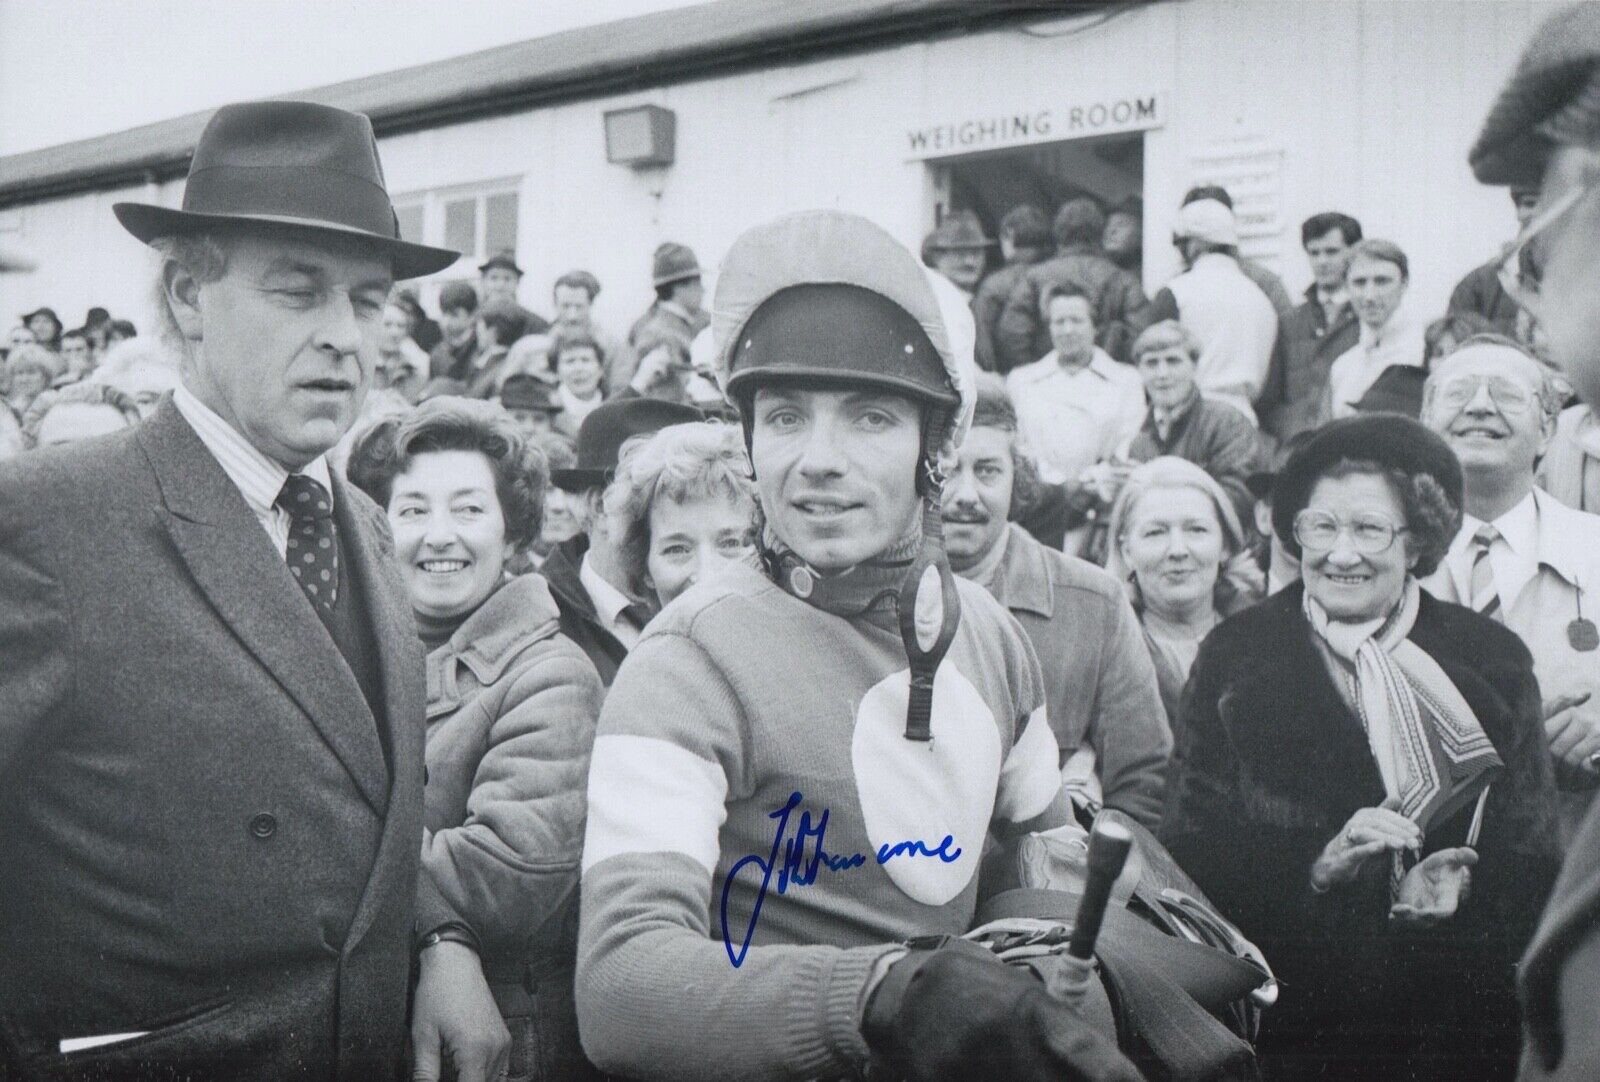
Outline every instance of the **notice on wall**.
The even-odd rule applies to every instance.
[[[1241,138],[1211,144],[1192,157],[1186,189],[1198,185],[1222,185],[1232,198],[1241,254],[1251,258],[1270,261],[1280,254],[1279,242],[1282,231],[1282,179],[1284,150],[1258,138]]]
[[[906,130],[907,156],[911,161],[1033,144],[1159,128],[1165,124],[1165,108],[1162,94],[1148,94],[1055,104],[948,120]]]

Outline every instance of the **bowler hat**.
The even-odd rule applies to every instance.
[[[389,257],[397,280],[429,274],[454,264],[459,253],[400,240],[397,218],[387,193],[372,126],[366,115],[308,102],[264,101],[225,105],[212,116],[194,149],[181,210],[143,203],[119,202],[112,207],[120,223],[140,240],[241,225],[287,226],[367,240]]]
[[[685,245],[674,242],[665,242],[656,248],[653,259],[653,285],[659,286],[700,277],[702,272],[693,251]]]
[[[500,404],[507,409],[526,409],[552,413],[561,412],[564,408],[560,402],[552,398],[552,389],[536,376],[528,373],[518,373],[507,378],[502,385],[499,394]]]
[[[1272,524],[1277,537],[1291,555],[1299,559],[1300,547],[1294,536],[1294,519],[1309,501],[1313,488],[1329,469],[1344,459],[1373,462],[1382,467],[1395,469],[1408,476],[1429,474],[1442,490],[1454,511],[1456,522],[1447,529],[1446,538],[1455,535],[1463,505],[1464,480],[1461,466],[1453,450],[1441,437],[1416,420],[1398,414],[1374,413],[1340,419],[1327,423],[1283,464],[1272,487]],[[1433,568],[1419,567],[1418,574],[1427,575]]]
[[[578,430],[576,441],[576,462],[575,467],[551,471],[551,482],[565,491],[577,492],[609,482],[617,466],[621,446],[631,437],[652,433],[671,425],[703,421],[704,413],[692,407],[654,398],[627,398],[604,403],[584,418]]]
[[[496,252],[479,267],[480,272],[485,273],[492,269],[498,268],[510,270],[520,277],[524,272],[516,263],[514,251],[508,249],[503,249]]]
[[[1401,414],[1414,418],[1420,418],[1424,389],[1429,373],[1423,367],[1410,365],[1393,365],[1384,370],[1353,407],[1359,413],[1377,413],[1381,412]]]
[[[963,210],[949,215],[929,236],[925,245],[927,251],[983,249],[993,246],[996,242],[986,236],[981,223],[974,212]]]

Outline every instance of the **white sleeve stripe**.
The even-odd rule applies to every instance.
[[[1059,749],[1054,735],[1048,723],[1045,707],[1041,706],[1033,712],[1002,766],[996,812],[1000,818],[1011,823],[1026,822],[1045,811],[1063,786],[1058,767]]]
[[[719,833],[726,816],[727,781],[720,764],[702,758],[679,745],[657,738],[628,735],[601,735],[594,744],[588,783],[588,816],[582,862],[583,872],[609,857],[632,853],[671,852],[685,854],[712,874],[720,854]]]

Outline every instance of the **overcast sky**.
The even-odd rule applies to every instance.
[[[667,8],[688,6],[697,0],[11,0],[0,0],[0,155],[76,140],[242,99],[312,87]]]

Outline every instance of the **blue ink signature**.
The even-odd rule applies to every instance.
[[[744,856],[731,867],[725,880],[721,896],[721,917],[725,948],[732,966],[738,968],[743,962],[775,871],[777,875],[776,892],[784,895],[790,886],[799,887],[812,885],[823,867],[836,873],[865,865],[867,857],[861,854],[837,855],[827,853],[822,847],[830,811],[824,808],[814,822],[810,810],[801,811],[793,837],[784,838],[791,815],[804,799],[799,791],[792,793],[784,806],[768,814],[778,822],[771,849],[766,858],[755,854]],[[729,895],[734,880],[744,866],[752,863],[760,870],[761,882],[749,921],[737,950],[732,942],[728,922]],[[896,857],[933,857],[950,864],[961,857],[961,847],[952,848],[953,837],[947,834],[937,846],[931,848],[920,839],[881,844],[876,853],[876,862],[881,865]],[[805,853],[806,839],[816,840],[808,860]]]

